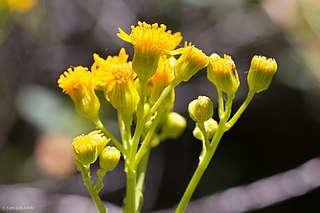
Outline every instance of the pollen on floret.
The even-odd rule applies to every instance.
[[[132,68],[131,62],[128,62],[128,56],[124,48],[122,48],[117,56],[108,56],[105,60],[96,54],[94,54],[94,63],[92,66],[92,71],[95,79],[95,83],[97,87],[103,87],[108,91],[112,90],[115,83],[119,84],[127,82],[134,79],[135,74]]]
[[[95,87],[104,90],[106,100],[108,100],[112,105],[112,106],[123,114],[127,114],[129,118],[132,115],[136,108],[136,106],[139,101],[139,95],[133,83],[136,75],[132,68],[132,63],[127,61],[129,56],[126,53],[124,48],[122,48],[117,56],[109,56],[105,59],[103,59],[96,54],[94,56],[94,62],[92,66],[92,70],[95,80]]]

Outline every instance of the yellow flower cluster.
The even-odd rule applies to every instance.
[[[210,57],[190,42],[185,42],[181,48],[177,48],[182,40],[181,32],[172,33],[164,24],[149,24],[145,22],[138,22],[138,26],[131,26],[131,32],[127,33],[119,27],[118,37],[123,40],[132,44],[134,49],[134,54],[131,62],[125,49],[121,48],[118,55],[102,58],[97,53],[93,53],[93,63],[90,69],[80,66],[70,68],[62,74],[58,80],[58,84],[62,91],[70,96],[79,114],[89,119],[113,141],[115,147],[106,146],[109,141],[99,130],[74,138],[72,145],[75,154],[78,167],[82,173],[86,186],[101,212],[105,212],[103,204],[97,200],[97,195],[103,187],[103,178],[107,171],[113,170],[118,163],[122,152],[127,179],[126,206],[123,212],[140,212],[141,208],[144,176],[150,150],[166,139],[176,139],[182,134],[186,127],[186,118],[172,111],[175,97],[175,88],[179,83],[189,81],[198,71],[207,67],[207,78],[217,88],[218,96],[219,125],[213,118],[214,104],[208,97],[200,96],[189,104],[188,110],[191,118],[197,123],[192,135],[203,142],[203,150],[200,157],[200,164],[203,159],[210,160],[219,141],[223,134],[234,124],[255,94],[268,88],[277,69],[277,61],[261,56],[254,56],[248,74],[248,85],[250,90],[247,98],[236,114],[230,119],[232,103],[240,84],[236,66],[231,57],[225,54],[222,58],[214,52]],[[117,112],[121,142],[104,126],[99,117],[100,101],[96,94],[97,89],[103,91],[105,100],[109,102]],[[97,171],[98,179],[94,188],[90,179],[90,164],[96,162],[99,156],[100,169]],[[133,120],[135,122],[134,131],[132,125]]]
[[[231,57],[225,54],[223,58],[216,54],[213,54],[209,57],[190,42],[186,42],[182,48],[175,49],[183,39],[180,32],[172,33],[164,24],[149,24],[145,22],[138,22],[138,26],[132,26],[129,35],[120,28],[119,29],[118,37],[132,44],[134,49],[134,53],[132,62],[128,60],[129,57],[123,47],[117,56],[108,56],[106,59],[102,58],[97,54],[93,54],[94,63],[91,67],[91,71],[86,68],[81,66],[70,68],[60,76],[58,83],[65,93],[69,95],[73,101],[78,112],[83,116],[95,121],[97,120],[100,107],[100,103],[95,93],[95,90],[103,90],[106,98],[120,114],[131,121],[140,99],[151,107],[157,103],[164,91],[168,86],[173,85],[173,88],[183,81],[187,81],[200,70],[207,67],[207,78],[217,87],[218,91],[224,92],[228,95],[234,96],[238,89],[240,84],[235,64]],[[261,56],[255,56],[252,61],[248,76],[248,80],[249,88],[257,92],[263,91],[268,87],[277,68],[276,60]],[[174,102],[174,90],[170,90],[162,102],[162,106],[166,106],[168,114],[171,110]],[[180,55],[178,58],[174,55]],[[142,91],[144,95],[141,97]]]

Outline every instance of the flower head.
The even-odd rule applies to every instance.
[[[95,130],[97,131],[93,131],[86,135],[82,135],[77,137],[73,139],[72,147],[76,155],[77,160],[78,160],[85,165],[88,165],[94,163],[106,145],[110,140],[105,137],[99,130]]]
[[[133,68],[136,73],[141,80],[144,81],[148,80],[155,72],[157,68],[159,60],[161,56],[166,54],[170,54],[170,51],[174,50],[181,41],[182,39],[180,32],[172,34],[170,30],[167,30],[167,27],[163,24],[159,25],[156,23],[151,25],[145,22],[138,22],[138,27],[131,26],[131,32],[129,35],[120,28],[119,29],[118,37],[125,41],[133,44],[134,48]]]
[[[255,55],[252,59],[247,79],[250,90],[252,90],[258,93],[267,89],[268,89],[273,77],[277,70],[277,64],[274,58],[267,58],[264,56],[259,56]]]
[[[220,56],[216,54],[212,54],[210,57],[210,61],[207,70],[207,76],[210,81],[217,87],[217,89],[227,93],[229,95],[234,95],[236,92],[240,84],[235,64],[231,57],[225,54],[224,58],[220,58]]]
[[[119,110],[124,111],[129,114],[133,114],[139,101],[139,95],[134,85],[135,72],[132,69],[131,62],[127,62],[128,56],[126,53],[124,47],[120,51],[118,56],[108,56],[107,59],[103,59],[96,54],[94,54],[94,63],[92,66],[92,70],[95,80],[95,84],[97,88],[101,88],[104,90],[106,99],[112,104],[115,109]]]
[[[76,66],[78,67],[70,68],[62,74],[58,80],[58,84],[60,88],[62,88],[64,93],[68,94],[71,98],[75,105],[75,107],[78,113],[83,116],[93,120],[97,118],[100,107],[100,103],[98,98],[95,93],[94,88],[92,73],[86,68],[81,66]]]
[[[200,70],[208,65],[209,57],[205,54],[201,50],[197,48],[190,42],[189,45],[186,41],[185,44],[184,48],[182,48],[182,54],[177,61],[175,67],[175,78],[179,79],[181,81],[187,81]]]

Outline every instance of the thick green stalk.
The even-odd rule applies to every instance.
[[[136,191],[137,171],[136,173],[137,165],[135,159],[135,155],[136,155],[140,140],[143,131],[144,125],[144,113],[145,95],[147,84],[145,81],[140,81],[140,100],[137,107],[137,123],[134,134],[132,139],[132,143],[129,143],[128,146],[129,155],[128,158],[125,158],[126,169],[127,185],[125,203],[125,213],[134,213],[136,210]],[[128,128],[127,125],[126,128]]]
[[[136,171],[131,169],[127,166],[126,171],[127,180],[126,191],[125,210],[124,212],[127,213],[135,213],[136,211],[136,197],[135,199],[136,191]]]

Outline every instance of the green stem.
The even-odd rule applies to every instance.
[[[94,188],[91,181],[90,174],[90,165],[82,165],[81,163],[77,163],[78,165],[78,167],[81,171],[82,177],[87,189],[90,194],[90,195],[97,207],[100,213],[105,213],[107,212],[104,205],[103,204],[97,192]]]
[[[201,157],[197,168],[183,195],[183,196],[178,205],[175,212],[178,213],[183,213],[189,202],[201,178],[204,172],[207,168],[215,152],[221,138],[224,132],[222,126],[219,125],[219,127],[216,133],[211,145],[207,150],[202,153],[202,159]]]
[[[138,180],[137,178],[136,193],[136,204],[138,208],[137,211],[140,212],[143,205],[144,198],[143,197],[144,183],[146,172],[147,167],[150,153],[150,150],[148,150],[143,157],[140,162],[138,166],[137,174]]]
[[[125,156],[126,152],[124,148],[120,142],[113,136],[111,132],[106,128],[105,127],[101,121],[102,120],[98,119],[92,122],[106,135],[106,136],[110,138],[118,150],[121,151]]]
[[[131,128],[132,116],[128,118],[129,117],[124,116],[119,110],[118,113],[118,120],[120,131],[121,136],[124,148],[124,149],[128,150],[128,148],[131,144]]]
[[[127,213],[135,213],[136,207],[135,202],[136,204],[136,197],[135,199],[136,191],[136,171],[131,169],[127,166],[126,167],[126,172],[127,180],[126,191],[125,210],[124,212]]]
[[[251,90],[248,93],[246,98],[243,103],[238,110],[229,121],[226,125],[227,125],[227,130],[229,130],[237,121],[248,106],[251,101],[253,98],[255,94],[255,92]]]
[[[221,117],[224,113],[224,104],[223,95],[222,91],[217,89],[218,99],[218,114],[220,119]]]
[[[156,102],[151,108],[149,112],[148,112],[144,118],[145,120],[152,116],[163,103],[163,102],[169,94],[169,93],[181,82],[175,79],[163,90],[163,91],[160,97]]]
[[[140,161],[148,151],[150,148],[149,146],[155,131],[156,131],[159,122],[162,116],[163,112],[162,110],[162,112],[158,112],[158,113],[152,123],[149,130],[148,130],[147,134],[142,143],[142,144],[137,153],[136,156],[135,161],[137,165],[138,163],[139,165]]]
[[[144,108],[147,83],[146,81],[140,81],[140,100],[137,107],[137,123],[131,144],[129,143],[128,145],[129,157],[125,159],[126,166],[127,186],[125,204],[125,212],[128,213],[134,213],[136,210],[136,184],[136,171],[137,165],[135,161],[135,155],[136,155],[140,140],[143,131],[144,125]]]
[[[126,137],[125,130],[126,132],[125,128],[125,124],[119,111],[118,112],[118,124],[120,132],[121,138],[122,143],[125,150],[128,150],[128,141]]]
[[[137,107],[137,123],[133,137],[132,142],[132,146],[130,152],[129,161],[130,159],[130,164],[132,164],[139,145],[139,143],[142,133],[144,125],[144,112],[145,94],[147,85],[146,82],[144,82],[140,81],[140,99],[139,103]]]
[[[98,194],[99,194],[99,193],[102,189],[104,186],[103,179],[107,171],[108,170],[101,169],[100,168],[97,172],[98,179],[94,187],[94,188]]]
[[[199,128],[203,135],[203,139],[205,146],[205,147],[209,147],[210,146],[209,137],[208,139],[208,134],[205,127],[204,122],[199,122],[197,123]]]
[[[218,115],[222,118],[220,118],[219,126],[211,142],[209,147],[207,147],[207,151],[203,150],[199,159],[199,163],[197,168],[191,180],[188,185],[186,190],[183,195],[177,207],[176,212],[177,213],[183,213],[189,202],[204,172],[208,166],[212,158],[221,139],[223,135],[226,130],[226,122],[228,119],[230,115],[232,103],[234,96],[228,96],[225,112],[220,115]],[[219,105],[223,104],[223,102],[219,102]]]

